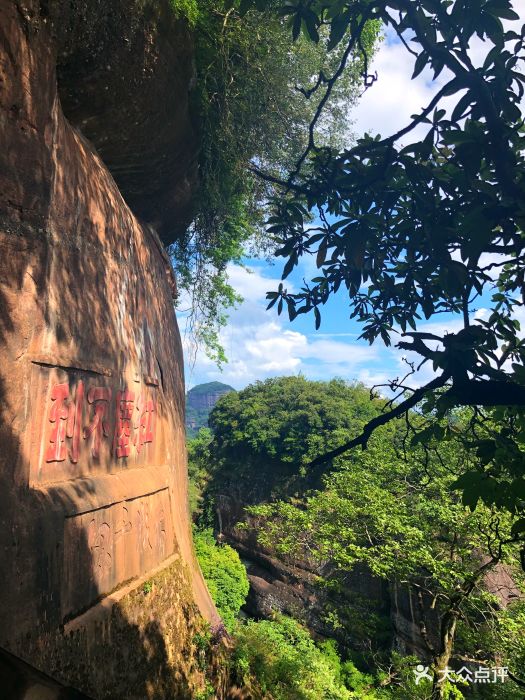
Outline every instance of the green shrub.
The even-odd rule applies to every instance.
[[[234,665],[238,678],[238,682],[251,691],[254,697],[271,698],[280,700],[345,700],[353,697],[337,677],[337,668],[339,661],[334,665],[334,654],[335,648],[331,647],[328,654],[316,645],[305,628],[293,619],[278,615],[273,621],[266,620],[258,622],[250,621],[237,627],[234,657]]]
[[[189,479],[188,490],[190,512],[193,518],[202,520],[202,512],[201,505],[203,492],[209,479],[209,466],[212,462],[213,458],[209,450],[209,446],[212,439],[211,432],[208,428],[201,428],[195,437],[188,439],[187,443],[188,461],[188,475]]]
[[[194,541],[197,558],[211,595],[228,631],[232,631],[239,611],[246,599],[249,588],[249,583],[245,568],[240,560],[238,553],[230,545],[216,543],[211,530],[194,530]]]
[[[189,22],[190,27],[194,27],[199,17],[199,10],[197,0],[170,0],[173,9],[177,16],[184,17]]]

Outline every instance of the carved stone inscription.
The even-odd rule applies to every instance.
[[[80,450],[84,441],[89,440],[91,448],[91,456],[95,459],[99,459],[102,440],[113,436],[113,453],[116,458],[129,457],[134,447],[138,455],[144,444],[153,442],[154,436],[153,428],[154,400],[130,390],[116,391],[114,426],[109,419],[112,391],[109,387],[93,386],[87,391],[85,412],[84,409],[84,383],[80,379],[73,396],[68,383],[56,384],[51,388],[48,415],[45,462],[64,462],[68,456],[72,463],[78,462]],[[87,425],[83,420],[84,413],[87,413]],[[67,440],[71,440],[68,451]]]
[[[174,539],[168,489],[166,488],[151,494],[113,504],[109,506],[67,518],[65,523],[64,544],[64,564],[62,592],[62,617],[68,617],[84,609],[120,584],[143,574],[156,566],[173,553]]]
[[[31,463],[31,482],[45,483],[66,480],[105,471],[111,471],[111,467],[137,466],[154,462],[157,403],[156,398],[157,387],[136,383],[133,387],[111,386],[114,382],[104,377],[96,378],[86,373],[49,368],[37,368],[38,377],[36,381],[38,401],[42,409],[35,411],[35,423]]]

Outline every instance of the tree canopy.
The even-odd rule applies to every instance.
[[[242,488],[244,502],[286,494],[298,487],[304,489],[304,483],[310,483],[312,472],[306,467],[313,459],[340,442],[358,434],[368,420],[379,413],[381,403],[370,402],[369,393],[362,385],[349,385],[343,381],[314,382],[299,376],[275,378],[253,384],[240,391],[223,396],[210,413],[211,442],[204,434],[199,446],[192,442],[192,463],[206,462],[211,477],[205,498],[211,498],[216,491]]]
[[[509,563],[514,574],[515,598],[520,595],[517,582],[520,576],[515,567],[515,553],[522,539],[512,530],[513,520],[482,506],[471,513],[450,490],[462,446],[453,445],[429,466],[416,448],[402,454],[399,427],[392,424],[377,430],[367,451],[348,455],[326,479],[323,488],[300,499],[266,504],[250,508],[248,512],[257,517],[256,526],[262,544],[285,555],[314,558],[325,563],[323,570],[335,589],[346,590],[346,573],[363,564],[376,576],[387,580],[391,589],[406,590],[412,601],[413,611],[434,676],[433,690],[420,688],[421,697],[441,698],[446,696],[443,681],[444,669],[463,657],[487,666],[500,646],[497,637],[506,627],[500,617],[501,602],[487,586],[487,573],[504,562]],[[516,647],[504,661],[519,681],[523,650],[515,637]],[[523,606],[518,603],[514,611],[523,625],[525,619]]]
[[[234,651],[234,667],[240,683],[255,699],[271,698],[277,700],[350,700],[357,697],[345,687],[340,670],[341,665],[336,653],[328,653],[315,644],[307,630],[295,620],[278,615],[275,620],[249,621],[237,629],[236,647]]]
[[[336,458],[334,469],[321,476],[311,465],[316,456],[359,433],[372,418],[381,414],[382,401],[370,401],[368,391],[360,385],[350,386],[341,381],[313,382],[300,377],[282,377],[258,383],[221,398],[210,415],[210,431],[191,443],[191,458],[207,482],[205,500],[210,507],[215,494],[229,494],[246,507],[249,516],[240,527],[256,534],[267,552],[294,562],[310,562],[332,602],[326,609],[326,623],[345,631],[339,641],[359,653],[363,670],[372,673],[360,698],[461,698],[460,686],[449,689],[442,677],[447,667],[460,669],[464,660],[486,667],[502,662],[518,682],[524,682],[522,630],[525,612],[519,598],[525,583],[517,565],[517,554],[525,539],[519,515],[481,504],[470,509],[453,489],[456,480],[476,467],[477,458],[461,439],[461,430],[470,421],[467,411],[455,412],[454,430],[446,442],[417,428],[418,441],[412,445],[406,421],[398,419],[378,428],[371,437],[367,451],[353,451]],[[391,658],[390,636],[377,639],[379,628],[372,619],[379,611],[351,596],[351,576],[355,569],[383,580],[394,598],[408,595],[412,617],[418,626],[426,662],[433,669],[434,683],[412,688],[410,660]],[[493,570],[508,583],[508,596],[504,597],[488,577]],[[500,696],[509,700],[520,696],[515,684],[509,682]],[[425,417],[413,412],[410,421],[425,424]],[[445,432],[450,429],[447,421],[432,422]],[[368,618],[366,623],[358,619],[360,614]],[[387,677],[379,680],[381,670]]]

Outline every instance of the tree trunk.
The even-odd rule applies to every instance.
[[[434,675],[431,700],[442,700],[444,697],[444,688],[446,684],[446,671],[449,664],[453,649],[454,639],[458,615],[456,610],[452,609],[447,611],[441,621],[440,638],[440,652],[434,657],[433,670]]]

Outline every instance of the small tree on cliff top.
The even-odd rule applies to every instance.
[[[341,442],[359,433],[363,425],[379,412],[380,402],[370,402],[368,391],[361,385],[349,386],[341,380],[326,382],[313,382],[299,376],[273,378],[253,384],[238,392],[233,392],[221,398],[210,413],[209,423],[212,431],[212,441],[205,447],[194,452],[194,460],[203,464],[207,463],[210,477],[206,487],[204,505],[208,507],[217,493],[230,494],[246,503],[254,503],[271,498],[281,498],[304,486],[308,462]]]
[[[366,444],[374,428],[425,400],[425,412],[444,414],[453,406],[474,406],[468,445],[478,453],[481,467],[457,484],[466,489],[472,505],[479,497],[517,511],[525,501],[525,346],[517,319],[525,298],[525,138],[520,105],[524,92],[525,27],[514,26],[519,18],[510,0],[300,0],[279,5],[279,12],[288,18],[294,40],[303,35],[317,43],[320,27],[330,27],[329,49],[345,46],[338,68],[329,75],[321,75],[311,95],[317,105],[306,148],[286,177],[280,178],[281,194],[276,198],[268,229],[279,243],[278,254],[285,259],[284,279],[303,256],[315,255],[319,274],[299,292],[288,292],[284,283],[268,296],[271,306],[287,310],[291,320],[299,314],[312,312],[319,327],[322,305],[341,288],[348,291],[352,317],[363,323],[363,338],[390,344],[394,335],[403,334],[397,345],[433,367],[435,378],[415,390],[395,381],[391,386],[405,392],[401,402],[369,425],[362,434],[317,460],[326,462],[351,447]],[[362,51],[366,86],[373,84],[361,39],[368,20],[378,20],[396,34],[414,65],[413,77],[431,69],[436,88],[434,98],[400,131],[388,138],[366,136],[342,152],[317,143],[314,128],[353,51]],[[442,313],[459,314],[464,328],[441,338],[424,331],[423,321]],[[480,441],[476,429],[492,418],[498,427]],[[472,319],[476,299],[490,310],[487,318]],[[410,140],[415,127],[427,128],[424,140]],[[481,39],[486,56],[476,62],[475,51]],[[257,7],[275,6],[273,1],[257,0]],[[276,182],[275,178],[257,169],[260,177]]]

